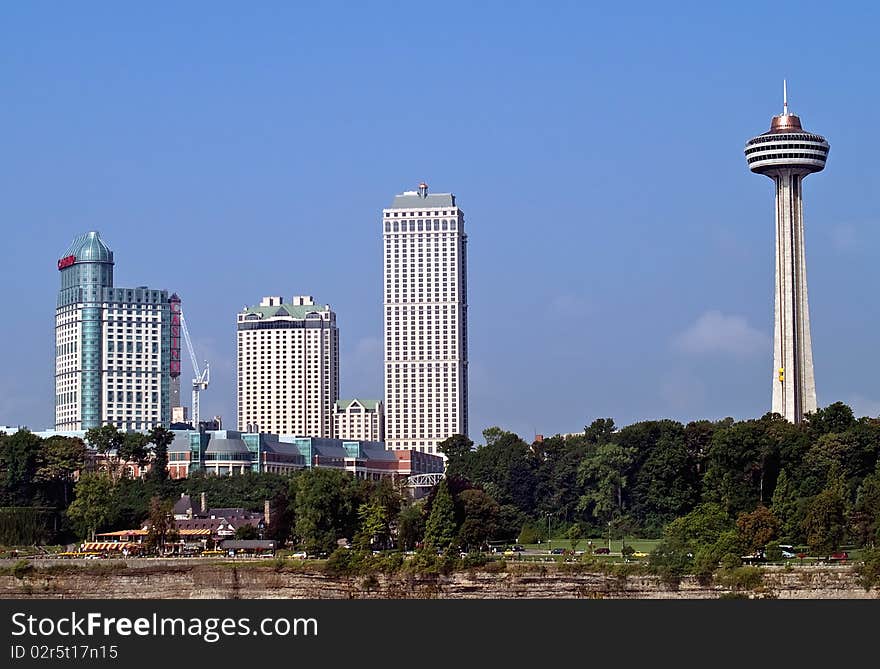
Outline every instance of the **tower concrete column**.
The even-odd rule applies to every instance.
[[[806,413],[815,412],[817,408],[816,392],[813,368],[804,246],[804,233],[801,192],[802,179],[807,173],[800,170],[784,168],[772,172],[776,187],[776,256],[775,260],[774,379],[772,397],[772,411],[796,422]]]

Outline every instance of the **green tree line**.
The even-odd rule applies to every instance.
[[[427,548],[474,550],[493,542],[540,541],[550,531],[575,543],[582,536],[638,536],[664,539],[655,559],[674,565],[677,560],[710,562],[773,542],[808,545],[821,554],[847,543],[873,547],[880,530],[880,419],[855,417],[849,407],[838,402],[816,412],[797,426],[771,414],[752,420],[695,421],[685,424],[670,420],[643,421],[618,429],[611,418],[596,419],[580,433],[528,443],[515,434],[496,427],[485,430],[479,447],[461,434],[449,438],[439,446],[448,458],[446,479],[426,498],[415,502],[389,481],[364,481],[333,469],[309,469],[291,475],[249,474],[226,477],[195,475],[183,480],[169,481],[162,466],[143,479],[129,479],[120,471],[84,473],[74,487],[73,476],[86,459],[82,441],[56,437],[44,440],[25,431],[0,436],[0,504],[12,508],[56,508],[62,516],[61,531],[81,539],[101,531],[138,527],[181,495],[206,493],[209,505],[260,510],[268,499],[273,512],[268,536],[317,553],[333,551],[341,539],[366,550]],[[89,438],[100,449],[123,452],[128,459],[164,461],[170,439],[168,431],[133,437],[105,427]],[[33,534],[34,516],[25,521]]]

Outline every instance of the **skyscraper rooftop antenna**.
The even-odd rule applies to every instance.
[[[787,96],[787,83],[785,79],[783,81],[783,94],[784,102],[783,115],[789,115]]]

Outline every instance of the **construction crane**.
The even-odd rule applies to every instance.
[[[194,373],[194,377],[192,380],[192,404],[191,408],[192,416],[192,421],[194,429],[198,430],[200,418],[199,399],[199,394],[202,390],[206,390],[210,382],[210,367],[206,360],[204,370],[200,370],[194,350],[184,315],[181,310],[181,326],[186,346],[190,356]]]

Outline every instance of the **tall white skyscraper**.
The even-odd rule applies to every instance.
[[[386,446],[390,449],[416,449],[422,452],[437,453],[437,444],[453,434],[468,434],[466,234],[464,228],[464,216],[451,193],[428,194],[428,184],[422,183],[417,191],[407,191],[395,197],[391,206],[383,211],[384,266],[384,335]]]
[[[328,305],[316,305],[312,297],[296,296],[288,304],[279,296],[263,297],[258,306],[245,308],[237,317],[238,428],[242,431],[258,431],[307,437],[333,437],[333,406],[337,399],[339,382],[338,335],[334,313]]]

